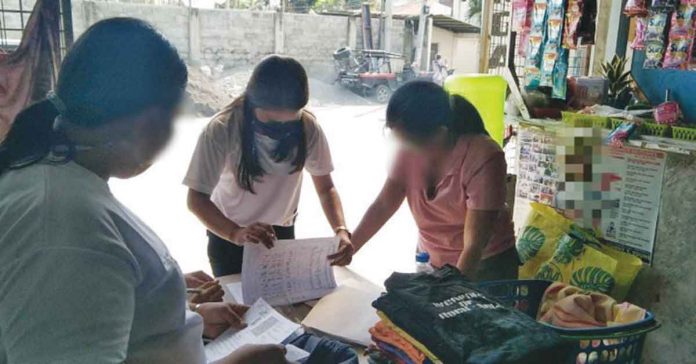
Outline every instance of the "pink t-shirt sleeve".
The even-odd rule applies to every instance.
[[[467,209],[491,211],[504,209],[506,202],[506,184],[507,168],[504,153],[501,151],[495,153],[478,168],[467,178],[462,179],[466,185],[465,187],[467,200]]]

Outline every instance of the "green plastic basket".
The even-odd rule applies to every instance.
[[[609,117],[569,112],[562,112],[562,117],[563,121],[570,122],[574,124],[579,126],[583,125],[590,124],[594,127],[598,128],[609,129],[611,128],[611,123]]]
[[[663,137],[667,137],[671,136],[672,132],[671,126],[662,124],[658,124],[653,122],[643,122],[640,126],[640,130],[641,134],[646,135],[656,136]]]
[[[611,129],[614,130],[628,120],[623,119],[613,118],[610,119],[610,120],[611,125]]]
[[[674,126],[671,128],[672,132],[673,138],[682,140],[691,141],[696,141],[696,128],[692,127],[678,126]]]

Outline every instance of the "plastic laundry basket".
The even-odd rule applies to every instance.
[[[486,129],[492,138],[502,146],[504,135],[504,108],[507,85],[506,81],[500,75],[478,74],[461,75],[451,76],[446,79],[444,87],[448,92],[465,97],[469,101],[475,106],[483,121]]]
[[[652,312],[647,311],[646,316],[643,320],[630,324],[612,327],[584,329],[567,329],[545,324],[567,340],[571,340],[577,343],[572,353],[564,364],[639,364],[645,339],[648,333],[659,327]],[[490,281],[480,283],[479,288],[484,292],[496,298],[503,303],[514,307],[535,319],[545,291],[552,282],[539,280],[508,280],[504,281]]]

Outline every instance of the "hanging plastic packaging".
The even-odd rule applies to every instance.
[[[663,64],[663,68],[682,69],[687,69],[696,31],[694,28],[694,16],[696,11],[696,5],[683,4],[679,6],[672,16],[669,34],[669,40]]]
[[[543,51],[543,41],[545,37],[547,9],[548,5],[546,0],[535,0],[532,11],[531,26],[528,41],[528,45],[526,54],[527,58],[525,66],[525,75],[526,87],[529,91],[535,89],[539,86],[541,77],[541,66]]]
[[[642,17],[647,16],[648,10],[646,4],[646,0],[628,0],[624,8],[624,14],[630,17],[635,16]]]
[[[567,91],[567,86],[568,82],[567,80],[568,64],[569,50],[561,48],[559,51],[559,55],[554,67],[553,77],[553,81],[552,98],[564,100],[566,99]]]
[[[645,39],[645,51],[646,59],[644,63],[644,68],[652,69],[661,67],[666,47],[664,36],[664,31],[667,24],[669,13],[664,11],[651,11],[648,20]]]
[[[517,54],[523,57],[526,56],[527,47],[530,31],[534,6],[534,0],[513,0],[512,7],[513,13],[512,26],[512,30],[516,32],[518,40]]]
[[[561,85],[561,83],[567,84],[567,55],[563,57],[564,51],[568,52],[561,45],[565,12],[565,0],[550,0],[548,4],[547,29],[547,38],[544,46],[544,50],[540,80],[540,86],[552,87],[557,92],[552,91],[552,98],[565,99],[567,85]],[[558,64],[563,58],[565,58],[565,63]]]
[[[578,45],[578,34],[577,30],[582,17],[584,2],[583,0],[569,0],[565,19],[565,23],[563,41],[563,47],[569,49],[576,49]]]
[[[654,9],[673,9],[678,1],[672,0],[651,0],[651,8]]]
[[[637,17],[635,23],[636,27],[635,32],[635,36],[630,46],[633,49],[641,50],[645,48],[645,39],[647,27],[647,17]]]

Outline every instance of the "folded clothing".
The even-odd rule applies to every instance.
[[[380,321],[368,331],[370,332],[374,341],[379,344],[381,342],[397,348],[409,357],[410,361],[417,364],[422,364],[425,362],[426,358],[425,354],[415,347],[407,340],[383,323],[384,322]]]
[[[446,363],[538,363],[540,357],[544,357],[546,362],[554,363],[561,362],[567,357],[569,345],[554,332],[523,313],[504,305],[480,291],[453,267],[446,266],[430,274],[420,273],[411,274],[393,273],[384,284],[388,292],[373,302],[373,306],[383,313],[393,324],[421,343],[438,358]]]
[[[415,364],[408,355],[399,349],[389,344],[380,341],[376,341],[375,345],[376,344],[379,349],[387,354],[394,361],[400,364]]]
[[[612,298],[606,294],[591,292],[561,282],[557,282],[550,285],[545,291],[537,318],[541,321],[555,326],[567,328],[586,328],[622,325],[642,320],[645,316],[646,310],[626,302],[619,304]]]
[[[376,311],[381,320],[380,322],[385,326],[396,333],[405,340],[409,343],[417,350],[423,353],[430,362],[437,364],[442,364],[442,361],[425,346],[406,332],[397,326],[381,311]]]
[[[345,364],[359,364],[358,354],[349,346],[338,341],[319,337],[315,335],[307,333],[297,333],[292,335],[282,343],[287,344],[291,344],[310,353],[310,357],[300,360],[300,364],[322,364],[326,363]]]

